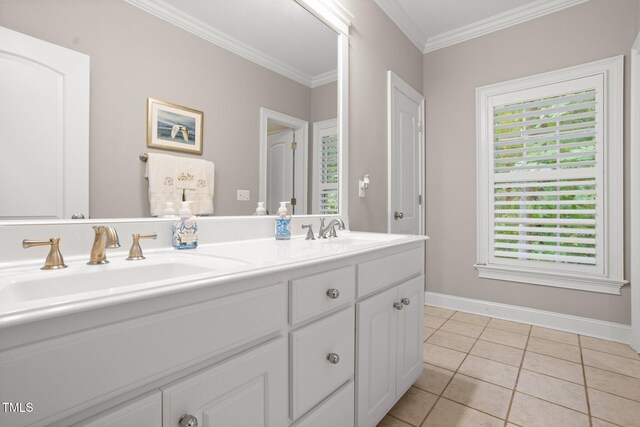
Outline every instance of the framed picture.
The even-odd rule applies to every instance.
[[[203,148],[202,144],[203,138],[203,112],[195,110],[189,108],[155,99],[149,97],[148,104],[147,147],[197,154],[202,154]]]

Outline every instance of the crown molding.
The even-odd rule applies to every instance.
[[[481,36],[556,12],[585,2],[590,0],[538,0],[531,3],[511,10],[435,36],[429,37],[422,49],[423,53],[427,53]],[[378,2],[384,0],[375,0]]]
[[[400,29],[405,35],[420,51],[424,51],[425,46],[428,40],[426,36],[415,22],[410,16],[399,4],[397,0],[374,0],[375,2],[383,11]]]
[[[354,16],[337,0],[294,0],[297,3],[319,19],[326,25],[328,26],[339,34],[349,35],[349,29]]]
[[[313,77],[311,81],[311,88],[314,88],[320,86],[337,81],[338,77],[337,70],[332,70],[327,72]]]
[[[125,0],[126,2],[197,36],[253,62],[310,88],[323,84],[332,80],[326,80],[329,73],[336,76],[334,80],[337,79],[337,69],[317,76],[311,76],[248,45],[207,24],[189,15],[161,0]]]

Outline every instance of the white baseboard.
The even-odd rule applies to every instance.
[[[427,291],[425,295],[425,304],[454,310],[461,311],[544,327],[555,329],[627,344],[631,343],[631,326],[622,324],[535,309],[455,296]]]

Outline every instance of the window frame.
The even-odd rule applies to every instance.
[[[477,212],[477,258],[475,266],[480,278],[493,279],[613,294],[620,294],[620,289],[626,282],[624,278],[623,179],[623,79],[624,55],[537,75],[476,88],[476,108]],[[503,262],[495,259],[491,250],[493,213],[492,192],[493,136],[491,124],[493,120],[493,101],[495,97],[536,88],[542,88],[593,76],[602,76],[603,82],[603,134],[601,163],[603,184],[602,193],[604,218],[602,222],[603,236],[599,236],[602,243],[602,269],[590,273],[573,271],[561,265],[522,262],[515,263]]]

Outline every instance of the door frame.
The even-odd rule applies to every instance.
[[[425,99],[423,95],[418,92],[391,70],[387,71],[387,232],[390,233],[393,222],[391,213],[392,209],[392,197],[391,193],[392,185],[392,158],[393,138],[395,127],[394,111],[395,107],[395,98],[393,95],[395,89],[403,93],[419,105],[419,116],[420,120],[418,141],[419,145],[419,178],[418,186],[419,194],[422,195],[422,202],[419,206],[418,212],[419,216],[419,235],[424,235],[426,227],[426,200],[425,153],[426,149],[425,144],[425,131],[424,127],[425,109]]]
[[[631,48],[631,109],[630,113],[631,121],[631,137],[630,164],[631,186],[630,190],[631,196],[631,216],[630,220],[631,226],[631,260],[640,257],[640,32]],[[640,352],[640,263],[631,261],[631,275],[630,279],[631,289],[631,330],[630,345],[635,351]]]
[[[259,188],[258,201],[266,201],[267,181],[267,153],[268,121],[271,120],[281,125],[294,129],[298,145],[296,149],[296,168],[295,177],[296,198],[300,203],[296,203],[296,215],[307,213],[308,193],[308,159],[309,129],[307,121],[272,110],[262,107],[260,111],[259,166]]]

